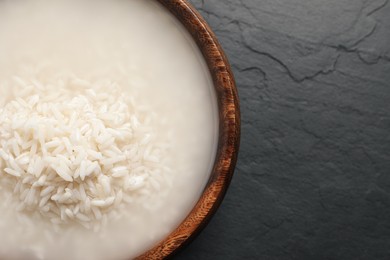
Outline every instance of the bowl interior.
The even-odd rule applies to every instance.
[[[190,3],[184,0],[157,0],[181,22],[192,36],[201,51],[210,71],[217,96],[219,116],[219,138],[216,158],[210,178],[199,200],[196,205],[182,223],[166,238],[154,247],[136,259],[161,259],[171,256],[193,239],[206,225],[221,203],[229,185],[232,177],[237,158],[240,138],[240,118],[238,97],[234,79],[229,63],[216,37],[206,22]]]

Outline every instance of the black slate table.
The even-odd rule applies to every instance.
[[[388,0],[191,0],[209,23],[219,38],[230,60],[236,77],[242,110],[242,142],[238,165],[230,189],[222,206],[209,225],[193,243],[178,255],[177,259],[390,259],[390,4]]]

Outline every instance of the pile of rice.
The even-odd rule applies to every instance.
[[[70,224],[78,223],[87,228],[98,230],[107,223],[110,217],[118,216],[126,204],[144,203],[150,194],[159,191],[162,184],[166,185],[169,170],[165,165],[164,155],[168,147],[167,143],[159,140],[155,122],[158,118],[150,108],[138,103],[136,96],[132,96],[126,88],[111,80],[101,79],[81,79],[74,75],[65,74],[57,76],[49,82],[41,81],[36,78],[26,79],[15,76],[8,84],[8,89],[17,90],[17,94],[10,94],[0,107],[0,190],[13,189],[12,197],[17,206],[17,210],[25,214],[34,214],[49,221],[58,228]]]

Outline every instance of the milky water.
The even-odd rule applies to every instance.
[[[66,230],[57,233],[46,219],[29,219],[28,215],[19,215],[10,199],[11,190],[0,186],[0,259],[126,259],[137,256],[160,241],[177,227],[194,206],[207,182],[215,158],[218,127],[218,118],[214,92],[211,79],[204,60],[194,42],[181,24],[159,4],[151,0],[56,1],[50,0],[21,0],[17,1],[0,1],[0,96],[0,106],[6,105],[8,95],[16,98],[19,93],[11,93],[8,82],[15,76],[23,78],[38,72],[42,78],[65,72],[74,74],[82,78],[94,77],[113,78],[125,74],[121,81],[129,85],[129,93],[136,92],[138,99],[164,119],[164,126],[158,129],[162,134],[171,135],[168,165],[171,170],[172,187],[162,185],[161,191],[150,195],[148,202],[152,206],[128,205],[120,219],[109,221],[106,227],[97,233],[78,226],[71,226]]]

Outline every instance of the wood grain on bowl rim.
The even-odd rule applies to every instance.
[[[140,256],[136,259],[164,259],[172,256],[180,249],[193,239],[206,225],[221,203],[232,177],[237,158],[240,138],[240,117],[238,97],[234,79],[229,63],[216,37],[208,25],[194,7],[185,0],[157,0],[171,12],[186,28],[195,40],[205,59],[211,73],[217,96],[219,109],[219,143],[216,158],[209,182],[208,182],[202,195],[196,205],[180,226],[167,237],[153,248]]]

